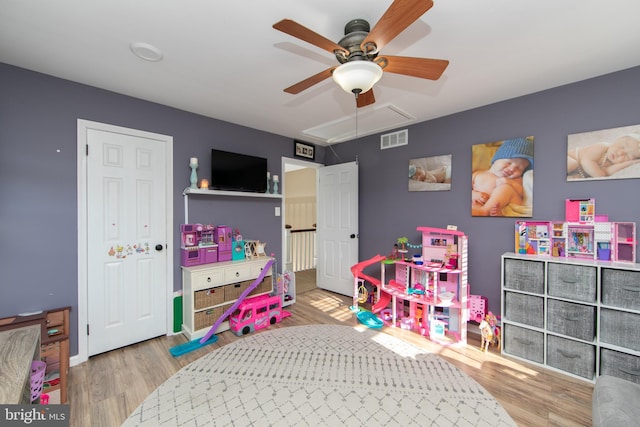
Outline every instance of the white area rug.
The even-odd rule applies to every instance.
[[[405,342],[375,330],[333,325],[309,325],[276,329],[252,334],[212,352],[183,368],[158,388],[131,414],[123,426],[415,426],[512,426],[516,425],[499,403],[479,384],[445,360]]]

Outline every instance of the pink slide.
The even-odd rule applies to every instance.
[[[380,297],[378,301],[372,307],[372,312],[374,313],[378,313],[387,307],[388,305],[391,301],[391,295],[388,293],[381,290],[380,293]]]
[[[365,274],[361,271],[365,268],[369,266],[380,262],[387,258],[379,254],[369,259],[356,264],[351,267],[351,272],[356,279],[363,279],[369,282],[375,287],[379,287],[381,283],[380,279],[375,278]],[[380,293],[380,300],[372,306],[372,312],[377,313],[387,306],[392,296],[382,291]]]

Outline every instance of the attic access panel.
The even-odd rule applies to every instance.
[[[415,117],[393,105],[388,104],[375,108],[369,109],[365,111],[358,111],[357,116],[357,136],[356,133],[356,114],[354,114],[301,131],[308,136],[329,143],[334,143],[343,142],[358,137],[364,136],[407,125],[415,121]]]

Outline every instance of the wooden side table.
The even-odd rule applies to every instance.
[[[40,325],[29,325],[0,332],[0,404],[28,404],[31,400],[31,365],[33,360],[40,360]]]
[[[71,307],[62,307],[57,309],[45,310],[39,313],[27,316],[18,316],[0,319],[0,331],[10,331],[30,325],[38,326],[40,345],[38,349],[38,357],[47,364],[45,375],[45,386],[42,393],[49,393],[60,390],[60,403],[67,404],[67,378],[69,367],[69,315]],[[49,378],[55,371],[59,372],[59,378]]]

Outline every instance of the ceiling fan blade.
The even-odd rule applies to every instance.
[[[449,64],[448,60],[433,59],[425,58],[419,58],[396,56],[384,56],[388,63],[383,69],[386,72],[433,80],[438,80],[441,76]]]
[[[357,108],[359,108],[367,106],[372,104],[375,103],[375,99],[373,91],[373,88],[368,91],[363,93],[358,94],[357,98],[356,99]]]
[[[291,94],[297,94],[322,81],[330,77],[331,77],[333,71],[336,67],[335,66],[327,69],[295,84],[283,90]]]
[[[433,0],[395,0],[376,24],[361,44],[361,49],[366,52],[366,47],[367,43],[375,43],[378,52],[389,42],[415,21],[433,6]]]
[[[322,36],[290,19],[284,19],[273,25],[273,28],[316,46],[333,54],[336,50],[341,51],[348,55],[348,51],[336,43]]]

